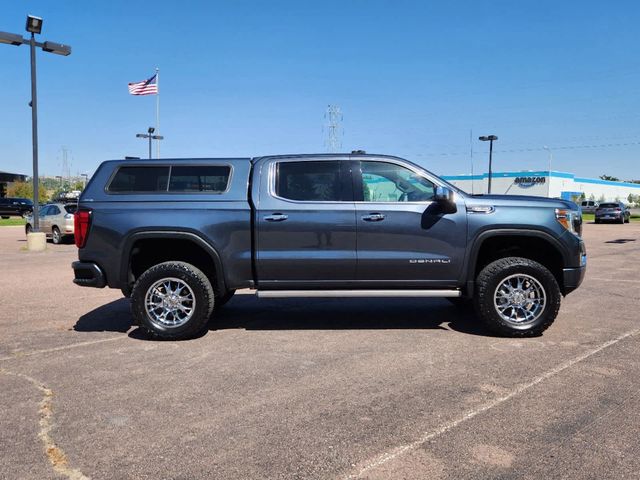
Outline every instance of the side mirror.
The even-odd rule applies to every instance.
[[[434,200],[442,206],[444,213],[455,213],[457,210],[456,201],[455,203],[454,192],[450,188],[441,186],[437,186],[435,191]]]

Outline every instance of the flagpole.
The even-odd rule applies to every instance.
[[[159,112],[160,100],[159,77],[159,69],[160,68],[156,67],[156,84],[157,88],[156,101],[156,135],[160,135],[160,119]],[[160,156],[160,140],[156,140],[156,156],[159,160]]]

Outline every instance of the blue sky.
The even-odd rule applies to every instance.
[[[548,162],[547,144],[553,151],[553,169],[594,177],[604,173],[627,179],[640,178],[640,6],[637,2],[553,1],[378,1],[374,0],[308,1],[161,1],[140,3],[111,0],[107,2],[6,0],[1,8],[0,31],[22,33],[27,12],[45,18],[41,39],[70,44],[74,50],[69,58],[38,52],[38,67],[41,173],[60,175],[63,145],[69,149],[72,172],[92,172],[102,160],[130,155],[146,156],[147,144],[134,136],[155,123],[155,98],[128,96],[126,83],[146,79],[160,66],[162,157],[235,156],[325,151],[324,114],[327,104],[338,104],[343,112],[343,151],[355,149],[405,156],[439,174],[469,173],[472,129],[475,173],[486,170],[488,146],[476,140],[479,135],[498,134],[494,164],[496,170],[545,169]],[[0,170],[31,173],[28,47],[0,46]]]

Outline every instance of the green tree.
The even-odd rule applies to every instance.
[[[7,196],[12,197],[27,198],[33,200],[33,184],[32,180],[27,182],[15,182],[11,184],[7,187]],[[39,192],[39,203],[44,203],[48,201],[49,197],[47,189],[40,185]]]
[[[603,180],[612,181],[620,181],[620,179],[616,177],[608,175],[601,175],[599,178]]]

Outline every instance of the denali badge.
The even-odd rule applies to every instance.
[[[449,264],[452,260],[448,258],[445,259],[411,259],[410,258],[409,263],[414,264]]]

